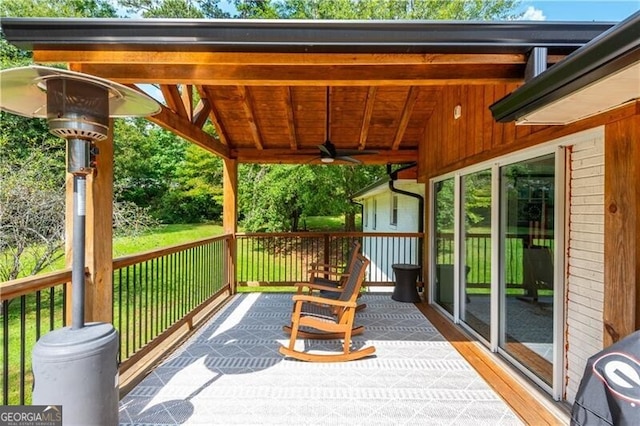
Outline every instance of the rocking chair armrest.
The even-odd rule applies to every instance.
[[[332,306],[341,307],[348,307],[353,308],[357,307],[357,303],[349,301],[344,301],[332,299],[315,296],[305,295],[299,295],[297,294],[293,296],[293,302],[307,302]]]
[[[348,275],[341,272],[335,271],[325,270],[315,269],[312,269],[308,270],[308,273],[316,275],[326,275],[338,277],[342,277],[346,275],[348,276]]]
[[[342,292],[344,288],[340,287],[336,287],[312,282],[304,282],[302,283],[296,283],[295,286],[299,288],[307,287],[311,290],[325,290],[333,292]]]
[[[337,265],[324,263],[313,262],[309,264],[309,265],[315,268],[319,268],[336,269],[341,269],[342,267]]]

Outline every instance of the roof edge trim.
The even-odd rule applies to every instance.
[[[530,113],[550,104],[588,85],[620,70],[640,60],[640,11],[636,13],[591,41],[533,79],[493,104],[489,107],[495,120],[503,123],[515,121]]]
[[[92,45],[131,47],[136,46],[178,46],[183,48],[197,46],[209,50],[213,48],[242,51],[281,51],[330,52],[373,51],[407,53],[427,51],[512,52],[524,53],[536,46],[542,46],[558,52],[570,53],[612,27],[613,23],[511,21],[489,22],[467,21],[376,21],[260,20],[103,19],[77,18],[0,18],[0,24],[8,41],[24,49],[69,48]]]

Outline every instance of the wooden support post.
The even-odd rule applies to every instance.
[[[113,263],[112,252],[113,155],[113,120],[110,120],[109,136],[106,140],[97,143],[99,151],[97,159],[98,165],[93,174],[87,176],[86,191],[86,212],[85,261],[87,273],[85,283],[85,322],[92,322],[97,321],[111,323],[113,319],[112,315],[113,293],[112,268]],[[71,266],[72,253],[73,181],[73,175],[67,173],[66,182],[66,222],[65,251],[67,267]],[[71,293],[69,289],[66,316],[68,325],[71,321]]]
[[[638,314],[640,293],[638,286],[640,273],[640,114],[608,124],[605,128],[605,237],[604,246],[605,260],[604,280],[605,284],[604,295],[604,335],[603,342],[605,348],[640,328],[640,318]]]
[[[232,235],[227,248],[228,267],[227,276],[230,284],[232,294],[235,294],[237,286],[235,268],[237,259],[236,250],[236,240],[235,235],[237,231],[237,207],[238,165],[236,160],[227,159],[223,159],[223,227],[224,233]]]

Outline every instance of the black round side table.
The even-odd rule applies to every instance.
[[[408,264],[393,264],[392,267],[394,271],[396,282],[392,296],[392,299],[401,302],[420,302],[421,300],[416,287],[416,282],[421,270],[420,265]]]

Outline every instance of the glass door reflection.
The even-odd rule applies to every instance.
[[[434,213],[435,247],[435,275],[434,298],[435,302],[452,314],[454,313],[454,275],[453,271],[454,263],[454,249],[455,245],[454,236],[454,194],[455,186],[454,177],[438,182],[434,185],[435,192]]]
[[[553,263],[555,158],[554,154],[501,167],[501,212],[502,230],[501,247],[505,281],[501,283],[500,332],[500,347],[532,371],[548,384],[552,383],[554,293],[554,267]]]
[[[462,195],[463,227],[462,232],[464,272],[460,275],[462,292],[460,302],[462,307],[460,311],[461,320],[482,336],[485,340],[490,341],[491,307],[491,189],[492,175],[490,169],[464,176],[461,185]]]

